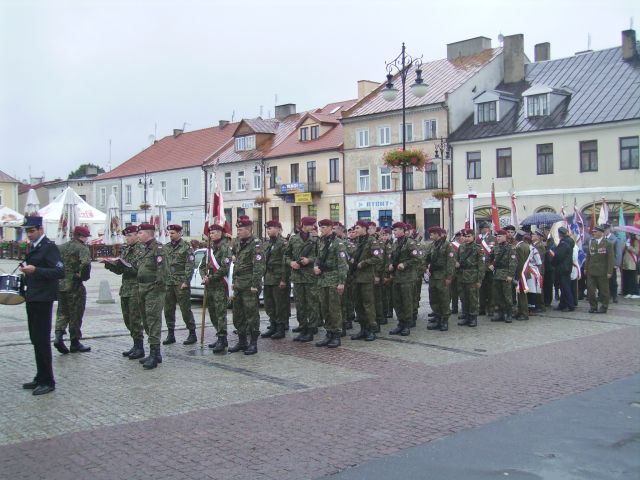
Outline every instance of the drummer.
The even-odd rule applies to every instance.
[[[23,227],[31,244],[29,252],[20,271],[25,274],[26,294],[26,307],[30,339],[33,345],[37,369],[37,373],[33,381],[23,384],[24,389],[33,391],[33,395],[41,395],[49,393],[56,389],[52,365],[52,356],[50,336],[52,323],[52,308],[58,294],[58,280],[64,278],[64,266],[58,249],[54,242],[45,236],[41,217],[27,216]]]

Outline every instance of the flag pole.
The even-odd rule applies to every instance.
[[[201,320],[201,328],[200,343],[201,351],[204,347],[204,341],[205,321],[207,309],[208,289],[208,283],[205,281],[203,292],[203,300]],[[206,235],[207,237],[207,251],[205,257],[205,269],[206,275],[208,275],[209,269],[209,257],[211,246],[211,238],[207,229]],[[211,185],[210,204],[207,216],[208,217],[205,221],[205,226],[209,226],[212,219],[210,214],[213,208],[212,202],[213,200],[213,185]]]

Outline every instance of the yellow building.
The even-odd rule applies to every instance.
[[[4,172],[0,171],[0,207],[5,207],[19,213],[18,200],[18,189],[20,182]],[[4,228],[0,225],[0,240],[8,240],[6,241],[16,240],[16,233],[15,228]],[[8,218],[5,220],[12,220]]]

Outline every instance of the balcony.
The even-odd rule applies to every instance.
[[[308,193],[317,194],[319,197],[322,193],[322,187],[320,182],[293,182],[295,183],[281,184],[276,184],[275,195],[282,197],[292,196],[297,193]]]

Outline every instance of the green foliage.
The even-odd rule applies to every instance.
[[[90,163],[86,163],[88,164],[83,164],[78,167],[75,171],[73,171],[69,174],[68,179],[74,179],[81,178],[87,176],[87,169],[93,168],[97,170],[97,175],[106,172],[103,168],[97,165]]]

